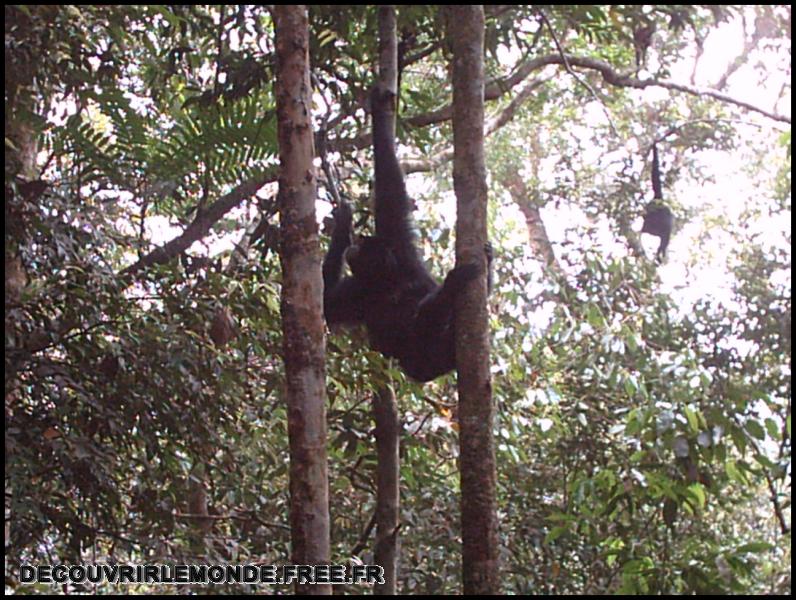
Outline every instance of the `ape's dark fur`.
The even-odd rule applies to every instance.
[[[651,234],[660,238],[660,243],[656,255],[659,262],[665,255],[673,226],[673,216],[670,209],[663,202],[662,189],[660,175],[659,159],[656,145],[653,145],[653,159],[651,173],[654,199],[647,207],[641,232]]]
[[[376,235],[351,246],[352,222],[351,208],[345,203],[337,207],[331,243],[323,265],[325,317],[329,325],[346,325],[365,324],[372,347],[386,356],[396,358],[409,377],[427,382],[455,368],[454,325],[453,312],[454,300],[468,282],[479,276],[481,268],[474,264],[460,266],[449,272],[443,284],[439,285],[426,269],[415,246],[411,218],[411,205],[397,158],[391,128],[394,110],[394,94],[376,87],[371,94],[375,175],[375,207]],[[353,276],[342,277],[343,259],[349,264]]]

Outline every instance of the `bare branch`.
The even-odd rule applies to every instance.
[[[575,67],[599,72],[607,83],[614,86],[641,89],[656,87],[678,91],[697,96],[708,96],[725,103],[736,105],[752,112],[756,112],[776,121],[791,124],[791,118],[764,109],[747,102],[732,97],[712,88],[702,88],[665,79],[647,78],[641,79],[631,74],[620,73],[609,64],[597,59],[557,53],[538,57],[529,60],[509,77],[494,81],[485,87],[485,100],[494,100],[504,95],[523,81],[533,72],[549,65],[569,66],[573,73]],[[405,119],[403,122],[414,127],[421,127],[449,121],[452,115],[451,105],[449,104],[437,110]],[[370,133],[364,133],[354,138],[343,140],[336,140],[329,145],[339,151],[363,149],[371,144]]]
[[[258,190],[266,184],[276,180],[277,175],[274,169],[257,178],[248,180],[218,200],[205,210],[201,212],[180,236],[157,248],[133,264],[121,271],[120,276],[125,278],[128,284],[132,283],[139,272],[144,269],[155,264],[162,264],[168,262],[185,250],[192,244],[206,235],[217,221],[243,201],[254,196]]]
[[[608,109],[605,104],[592,87],[573,70],[567,59],[564,51],[553,28],[544,12],[540,10],[539,14],[546,26],[564,63],[567,72],[571,74],[575,80],[585,87],[596,101],[601,105],[611,128],[615,135],[619,138],[619,134]]]
[[[551,79],[549,76],[544,78],[535,79],[529,82],[513,97],[511,101],[498,115],[487,122],[484,129],[485,136],[489,136],[509,122],[513,118],[520,107],[536,89]],[[407,159],[400,162],[405,174],[417,172],[428,172],[453,159],[453,147],[448,147],[427,158],[421,158]]]

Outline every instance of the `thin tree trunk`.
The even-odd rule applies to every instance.
[[[493,437],[493,411],[489,370],[489,338],[487,304],[487,285],[485,275],[468,288],[456,303],[456,344],[459,402],[463,586],[464,594],[499,594],[498,549],[496,505],[496,475]],[[484,137],[484,73],[483,68],[484,14],[482,5],[454,5],[448,11],[449,28],[453,49],[453,122],[454,144],[454,187],[457,199],[456,253],[458,264],[481,262],[486,273],[485,245],[487,241],[486,223],[487,193],[483,145]]]
[[[384,568],[384,584],[374,586],[375,595],[395,595],[398,568],[399,544],[398,530],[399,522],[399,476],[400,470],[399,447],[401,431],[395,395],[391,385],[384,383],[375,394],[373,406],[378,461],[377,470],[376,518],[376,540],[374,552],[374,562]],[[395,5],[385,5],[378,8],[379,48],[379,78],[381,85],[397,93],[397,31]],[[391,137],[395,137],[395,125],[394,120],[391,124]]]
[[[396,398],[391,386],[383,385],[374,396],[373,412],[376,425],[377,467],[376,517],[377,523],[374,563],[383,567],[385,584],[374,586],[374,595],[395,595],[397,574],[399,539],[398,535],[399,517],[399,469],[400,465],[399,452],[400,426]]]
[[[277,106],[279,150],[280,154],[279,201],[281,233],[280,254],[283,278],[281,304],[290,454],[290,475],[292,558],[294,564],[317,565],[330,563],[325,395],[325,337],[322,307],[322,284],[318,230],[315,213],[316,188],[311,113],[311,90],[309,76],[309,37],[306,5],[276,5],[273,10],[276,33],[277,68],[275,91]],[[303,585],[296,583],[296,594],[331,594],[331,585]]]

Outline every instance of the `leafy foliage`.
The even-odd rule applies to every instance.
[[[22,562],[289,562],[287,441],[280,352],[278,239],[265,200],[271,188],[249,198],[189,252],[166,257],[134,279],[122,273],[134,260],[165,250],[161,225],[184,226],[206,215],[206,207],[275,166],[272,21],[265,7],[252,5],[7,6],[6,10],[6,437],[7,583]],[[790,591],[790,238],[774,225],[790,220],[790,133],[773,136],[767,126],[710,97],[667,94],[639,100],[638,90],[609,84],[599,73],[562,69],[541,84],[489,139],[490,217],[497,273],[491,307],[499,494],[506,593],[780,593]],[[329,336],[327,350],[330,486],[334,562],[369,561],[377,469],[369,398],[388,379],[397,389],[404,429],[401,441],[401,590],[410,593],[455,593],[459,590],[458,429],[453,375],[420,387],[367,347],[361,334]],[[518,89],[511,79],[532,59],[564,52],[606,62],[622,76],[639,71],[638,28],[655,26],[644,77],[669,78],[715,28],[742,13],[772,53],[790,45],[783,7],[742,8],[689,5],[490,6],[487,11],[487,71],[505,95],[488,103],[488,119],[504,114]],[[376,54],[374,6],[312,6],[310,15],[316,116],[336,181],[321,176],[323,198],[336,191],[356,200],[360,220],[367,220],[369,161],[365,96]],[[403,71],[399,129],[402,157],[433,156],[451,145],[444,13],[434,6],[406,6],[398,12]],[[632,223],[649,193],[645,148],[665,137],[664,185],[683,230],[676,232],[677,262],[657,270],[637,255]],[[422,248],[431,264],[453,266],[450,174],[445,166],[424,180],[411,176]],[[717,164],[739,156],[755,189],[715,201],[704,191],[696,203],[682,193],[707,185]],[[557,264],[538,269],[536,216],[548,228]],[[707,262],[727,275],[719,287],[703,279]],[[526,185],[525,212],[518,212],[517,179]],[[762,81],[779,67],[754,64]]]

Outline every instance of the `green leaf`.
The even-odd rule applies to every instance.
[[[707,500],[705,490],[703,486],[697,482],[693,484],[689,485],[687,491],[690,498],[694,500],[699,508],[704,508]]]
[[[547,535],[545,538],[545,543],[549,544],[553,542],[561,536],[569,531],[569,526],[559,526],[553,528]]]
[[[744,485],[748,485],[748,481],[742,472],[738,468],[737,463],[733,460],[728,460],[725,464],[725,471],[730,479],[736,482]]]
[[[745,428],[748,433],[753,437],[759,440],[764,440],[766,437],[764,429],[758,421],[750,419],[745,424]]]
[[[772,550],[776,547],[770,543],[762,542],[754,542],[745,544],[737,548],[735,551],[736,554],[753,553],[758,553],[767,552]]]
[[[699,430],[699,420],[697,415],[695,411],[691,409],[687,404],[682,408],[688,422],[689,427],[693,433],[697,433]]]
[[[766,430],[771,438],[777,440],[780,438],[780,428],[776,421],[770,417],[765,419]]]

